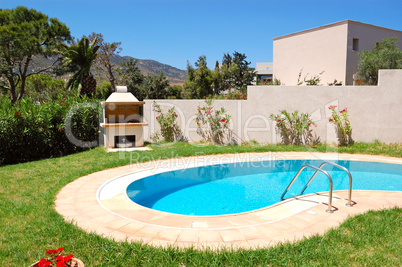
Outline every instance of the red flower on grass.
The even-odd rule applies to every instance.
[[[46,254],[53,254],[57,252],[57,250],[53,249],[51,249],[47,251],[46,250]]]
[[[65,250],[61,247],[56,250],[54,249],[47,250],[45,254],[50,255],[45,258],[42,258],[38,263],[39,267],[51,266],[62,267],[70,266],[73,255],[71,254],[65,257],[61,253]]]
[[[71,254],[67,255],[69,256],[64,257],[64,261],[66,262],[70,261],[73,257],[73,255]]]

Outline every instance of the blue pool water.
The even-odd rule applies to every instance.
[[[127,194],[131,200],[140,205],[160,211],[186,215],[194,215],[199,216],[232,214],[250,211],[266,207],[279,202],[281,195],[302,165],[310,164],[318,167],[323,161],[315,160],[283,160],[279,161],[267,161],[232,163],[191,168],[156,174],[132,182],[127,188]],[[353,190],[375,190],[402,191],[402,164],[397,164],[357,161],[336,161],[336,163],[349,169],[353,178]],[[334,190],[347,190],[349,185],[348,176],[345,172],[326,164],[323,168],[332,176]],[[301,190],[314,172],[311,168],[304,170],[285,196],[285,198],[300,194]],[[327,191],[329,190],[328,177],[320,172],[303,194]]]

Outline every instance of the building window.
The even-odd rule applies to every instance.
[[[359,51],[359,39],[357,38],[353,38],[353,46],[352,50],[355,51]]]
[[[273,80],[272,74],[269,74],[265,75],[258,75],[257,81],[257,85],[264,85],[271,84]]]

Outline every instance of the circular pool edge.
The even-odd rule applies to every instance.
[[[71,222],[87,232],[94,232],[100,235],[111,238],[117,241],[137,241],[156,246],[167,246],[186,247],[193,246],[198,249],[213,248],[251,248],[272,246],[279,242],[297,240],[310,235],[323,233],[332,227],[336,226],[350,215],[359,214],[372,209],[381,209],[397,206],[402,207],[402,192],[396,191],[354,191],[352,198],[358,203],[352,208],[344,207],[346,194],[342,192],[333,192],[341,198],[332,204],[340,210],[330,214],[326,213],[325,196],[312,196],[320,198],[318,201],[302,199],[281,203],[275,207],[256,212],[250,212],[240,215],[221,215],[200,220],[200,216],[182,215],[172,215],[142,207],[138,208],[131,205],[126,210],[112,200],[105,207],[105,200],[100,203],[97,197],[97,193],[100,186],[115,177],[142,170],[150,170],[158,166],[200,161],[205,162],[214,162],[223,158],[238,157],[259,160],[267,157],[273,159],[283,158],[288,159],[339,159],[373,161],[402,164],[401,158],[355,154],[320,153],[298,152],[265,152],[261,153],[225,154],[161,160],[145,163],[141,163],[104,170],[81,177],[65,186],[56,196],[55,208],[64,218],[67,222]],[[121,200],[123,196],[116,196]]]

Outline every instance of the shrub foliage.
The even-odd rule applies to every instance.
[[[30,99],[24,99],[14,104],[7,98],[2,98],[0,104],[0,165],[13,164],[46,158],[62,156],[84,150],[89,148],[78,146],[70,142],[65,133],[65,119],[70,110],[71,119],[69,125],[72,134],[76,139],[84,141],[97,141],[99,129],[99,105],[96,101],[91,102],[85,98],[65,98],[58,101],[48,102],[40,104]]]
[[[276,126],[281,135],[282,143],[286,145],[306,145],[310,143],[315,143],[319,141],[318,139],[314,139],[310,127],[316,124],[310,119],[310,115],[306,113],[300,113],[297,110],[292,113],[288,113],[286,110],[282,110],[280,114],[271,114],[270,117],[272,120],[276,121]]]

